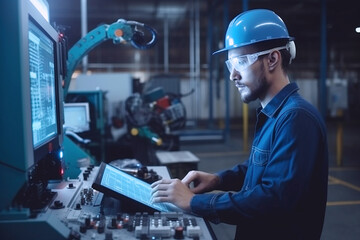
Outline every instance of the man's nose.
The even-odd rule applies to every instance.
[[[234,67],[230,73],[230,76],[229,77],[231,81],[240,80],[241,78],[241,76],[239,72],[238,72]]]

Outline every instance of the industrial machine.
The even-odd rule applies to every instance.
[[[1,64],[1,79],[8,79],[8,83],[1,88],[0,110],[8,115],[1,120],[0,174],[1,178],[0,185],[2,191],[0,203],[0,229],[2,234],[11,226],[24,226],[25,228],[22,232],[25,236],[30,231],[36,231],[41,229],[45,232],[53,233],[63,226],[59,220],[37,219],[38,214],[46,209],[56,196],[55,192],[48,188],[49,182],[62,180],[63,172],[63,108],[61,80],[64,75],[63,69],[60,68],[61,57],[59,34],[29,1],[16,0],[18,1],[1,1],[1,15],[6,21],[1,20],[1,27],[9,34],[1,45],[6,46],[1,49],[3,54],[11,57],[7,58],[6,63]]]
[[[99,26],[94,29],[76,43],[74,45],[68,52],[69,53],[65,55],[68,59],[66,63],[66,74],[63,85],[64,91],[64,96],[66,97],[70,83],[72,75],[80,61],[85,56],[93,49],[97,46],[105,41],[109,40],[113,40],[114,44],[122,44],[130,42],[132,46],[138,49],[146,49],[150,48],[154,46],[157,40],[157,34],[155,30],[145,24],[134,21],[127,21],[123,19],[120,19],[115,22],[109,25],[105,24]],[[151,39],[147,41],[145,39],[145,32],[139,29],[144,29],[151,35]]]
[[[179,137],[176,131],[185,127],[186,117],[186,110],[181,100],[182,97],[187,96],[187,94],[181,95],[183,94],[166,93],[161,86],[144,93],[135,93],[128,97],[125,102],[126,118],[129,133],[133,138],[136,143],[134,147],[146,149],[146,152],[133,150],[137,153],[136,158],[145,164],[150,164],[157,165],[158,163],[155,154],[155,150],[165,150],[170,151],[179,150]]]
[[[130,181],[135,178],[129,175],[126,182],[116,179],[121,171],[111,166],[106,166],[113,171],[104,174],[104,163],[101,167],[91,166],[81,169],[81,173],[78,178],[51,184],[52,191],[58,195],[45,209],[37,213],[36,217],[31,217],[25,220],[18,219],[0,220],[0,230],[2,239],[69,239],[73,240],[82,239],[167,239],[213,239],[213,234],[209,229],[207,223],[201,218],[181,212],[175,211],[159,211],[149,208],[143,208],[143,203],[119,201],[116,194],[108,194],[108,191],[98,191],[99,187],[93,183],[113,186],[123,191],[135,190],[139,189],[129,185],[143,185],[138,181]],[[154,171],[168,178],[166,167],[149,167],[149,171]],[[122,182],[122,188],[116,187],[117,182]],[[139,193],[135,192],[138,198],[144,197]],[[129,173],[122,172],[123,177]]]
[[[1,132],[0,137],[0,186],[2,193],[0,199],[0,239],[111,239],[116,238],[130,239],[155,237],[172,238],[180,236],[185,239],[192,238],[209,239],[209,233],[202,218],[188,217],[181,213],[157,213],[153,216],[145,212],[140,213],[126,212],[126,206],[122,206],[121,211],[115,206],[118,202],[91,187],[98,172],[98,167],[91,165],[82,169],[78,177],[64,179],[64,133],[63,129],[64,117],[64,109],[63,98],[66,94],[71,75],[79,58],[87,53],[91,47],[107,39],[112,39],[116,42],[131,42],[135,47],[144,48],[151,46],[154,42],[155,37],[149,42],[144,42],[138,27],[149,27],[136,22],[121,20],[109,26],[102,26],[86,38],[82,39],[76,49],[67,53],[65,38],[51,26],[29,0],[0,1],[0,27],[9,35],[2,40],[1,51],[7,59],[1,62],[0,78],[3,85],[0,89],[0,108],[3,114],[0,121]],[[68,53],[69,61],[65,61]],[[91,45],[83,48],[87,43]]]
[[[123,19],[119,19],[110,25],[106,24],[100,25],[88,33],[71,47],[67,53],[67,42],[63,29],[59,26],[59,49],[62,60],[59,67],[62,72],[64,77],[62,82],[63,92],[63,100],[68,103],[67,100],[74,101],[78,96],[90,103],[92,108],[90,112],[93,116],[88,133],[91,133],[91,141],[84,139],[70,128],[64,128],[64,145],[66,148],[66,161],[68,170],[78,175],[79,170],[75,165],[76,171],[73,167],[79,158],[90,158],[93,163],[105,160],[105,139],[106,125],[105,121],[106,117],[104,111],[104,103],[105,93],[100,91],[86,92],[73,92],[68,95],[68,90],[73,73],[83,57],[87,55],[90,51],[102,43],[108,40],[112,40],[114,44],[123,44],[130,43],[134,48],[142,50],[148,49],[154,46],[157,40],[157,34],[155,30],[146,24],[135,21],[128,21]],[[87,152],[82,151],[85,143],[90,150]],[[76,140],[75,144],[72,140]]]
[[[101,25],[92,30],[77,42],[74,45],[64,56],[64,59],[67,59],[66,64],[63,64],[65,75],[63,82],[63,92],[65,102],[74,102],[80,97],[86,101],[91,101],[92,113],[96,115],[91,124],[91,128],[87,135],[91,135],[92,142],[88,143],[86,147],[90,149],[92,159],[97,158],[95,161],[104,161],[107,157],[105,153],[105,142],[106,126],[104,113],[103,98],[105,94],[101,91],[93,92],[72,92],[68,95],[68,91],[72,75],[80,61],[93,49],[102,43],[108,40],[112,40],[114,44],[119,44],[130,43],[134,48],[142,50],[150,48],[154,46],[157,40],[157,34],[155,30],[145,24],[134,21],[129,21],[120,19],[110,25],[106,24]],[[82,139],[77,136],[72,130],[67,128],[65,131],[65,142],[68,152],[82,152],[82,147],[77,146],[80,144],[73,144],[73,140],[78,141],[78,143],[83,144]],[[67,157],[68,166],[77,161],[69,155]],[[63,38],[61,46],[66,46],[66,38]],[[67,139],[69,135],[71,139]],[[86,154],[79,154],[86,156]]]
[[[178,136],[173,134],[174,130],[179,130],[185,126],[186,116],[186,111],[181,99],[184,95],[164,92],[162,88],[159,87],[148,92],[142,93],[136,93],[128,97],[126,101],[126,122],[128,126],[128,135],[132,137],[130,144],[133,157],[139,160],[144,164],[157,164],[156,158],[154,153],[156,149],[169,150],[178,150]],[[74,93],[68,94],[68,90],[72,75],[77,65],[84,56],[98,45],[107,40],[113,40],[114,44],[129,42],[137,49],[147,49],[152,47],[156,43],[157,37],[156,31],[145,24],[133,21],[128,21],[121,19],[110,25],[101,25],[89,32],[86,36],[81,39],[69,50],[66,70],[66,74],[63,85],[64,93],[64,99],[74,99]],[[105,159],[104,152],[105,147],[104,142],[105,129],[104,128],[104,123],[100,123],[99,128],[99,132],[96,137],[100,151],[97,158]],[[87,145],[96,145],[96,143],[90,143]],[[99,105],[97,111],[101,110]],[[77,93],[83,96],[84,93]],[[144,39],[146,35],[148,40]],[[76,146],[71,147],[76,149]]]

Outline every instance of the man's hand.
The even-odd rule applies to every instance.
[[[190,188],[190,184],[193,183],[193,188],[191,188],[191,191],[196,194],[211,191],[216,189],[220,182],[220,178],[217,175],[204,172],[200,171],[190,171],[182,180],[183,183]]]
[[[151,185],[152,189],[151,196],[152,194],[152,202],[156,203],[159,202],[169,202],[186,211],[190,211],[190,202],[194,194],[188,187],[188,186],[183,183],[178,179],[163,179],[155,182]]]

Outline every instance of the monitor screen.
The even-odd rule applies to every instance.
[[[50,37],[40,30],[40,28],[31,21],[29,21],[29,58],[31,97],[31,109],[32,121],[33,143],[35,149],[56,136],[58,128],[57,127],[56,96],[55,53],[55,44]]]
[[[89,108],[89,104],[88,102],[85,102],[81,103],[65,103],[64,106],[64,115],[65,121],[64,128],[65,128],[78,133],[91,130],[90,129],[90,119]]]

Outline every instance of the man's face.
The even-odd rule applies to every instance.
[[[241,56],[240,58],[239,59],[245,67],[241,68],[241,67],[234,68],[229,67],[231,71],[230,74],[230,78],[235,84],[241,96],[242,102],[248,103],[255,100],[259,98],[261,101],[265,96],[266,92],[268,88],[268,84],[265,77],[263,57],[259,57],[256,61],[251,64],[247,66],[243,61],[246,57],[243,60]],[[228,59],[234,59],[237,57],[252,53],[249,48],[243,48],[245,47],[233,49],[228,51]]]

